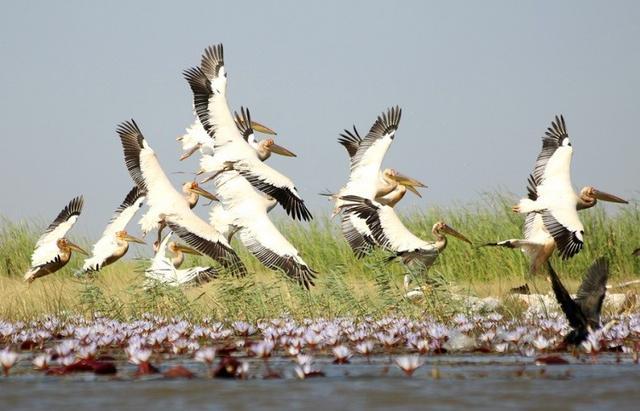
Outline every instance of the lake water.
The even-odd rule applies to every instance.
[[[369,363],[363,358],[354,359],[351,364],[334,365],[329,358],[317,358],[315,363],[327,376],[300,380],[295,375],[293,362],[287,358],[269,360],[269,367],[282,373],[282,379],[264,379],[265,368],[262,360],[250,359],[250,378],[246,380],[209,379],[204,365],[190,360],[179,362],[197,375],[192,379],[166,379],[161,376],[133,377],[136,367],[123,361],[117,361],[118,374],[114,376],[98,376],[83,373],[64,376],[48,376],[31,370],[29,362],[21,361],[8,378],[0,377],[0,410],[170,410],[204,409],[208,410],[303,409],[337,410],[342,409],[429,409],[456,410],[465,408],[488,409],[566,410],[640,409],[640,365],[633,363],[630,356],[622,356],[620,362],[614,354],[600,355],[595,363],[588,357],[577,359],[567,354],[561,355],[571,364],[536,366],[533,358],[508,355],[470,355],[443,355],[423,357],[426,363],[409,379],[387,357],[378,356]],[[176,360],[169,360],[160,365],[162,370],[170,368]]]

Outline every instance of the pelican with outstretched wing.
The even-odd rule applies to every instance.
[[[154,152],[148,144],[134,120],[121,123],[117,129],[123,148],[126,166],[132,178],[140,190],[145,192],[149,209],[142,219],[141,224],[143,228],[169,226],[171,230],[190,246],[213,259],[236,275],[242,275],[246,274],[246,269],[235,252],[223,236],[193,212],[187,199],[175,189],[162,169]],[[160,229],[158,239],[161,243]]]
[[[525,217],[522,239],[512,239],[484,244],[488,246],[498,246],[522,250],[529,257],[530,261],[528,276],[531,277],[545,265],[552,255],[558,244],[561,244],[560,251],[562,257],[566,259],[578,252],[582,245],[577,236],[572,236],[568,231],[559,230],[557,223],[549,224],[550,210],[539,210],[528,212]],[[539,203],[541,190],[540,184],[547,181],[545,175],[552,180],[545,184],[554,186],[554,178],[564,175],[568,172],[566,167],[561,167],[557,164],[551,164],[551,170],[563,170],[545,173],[546,164],[552,162],[571,161],[566,152],[572,148],[569,144],[564,120],[562,116],[556,118],[543,139],[543,148],[538,158],[534,172],[529,176],[527,189],[528,197],[520,202],[528,207]],[[628,201],[590,186],[586,186],[576,195],[571,188],[571,193],[567,194],[572,204],[575,199],[573,219],[577,218],[578,211],[594,207],[599,200],[627,205]],[[565,153],[554,154],[562,149]],[[517,205],[515,210],[521,210]],[[546,193],[553,190],[546,189]]]
[[[303,220],[311,220],[311,215],[290,179],[262,162],[257,152],[243,137],[229,108],[226,97],[227,78],[224,64],[222,44],[206,48],[202,58],[201,66],[186,70],[184,74],[193,92],[195,110],[205,130],[214,140],[214,156],[202,156],[201,169],[208,173],[213,173],[212,178],[220,173],[233,169],[248,180],[254,188],[276,199],[291,217]],[[251,125],[250,111],[241,107],[240,122]]]
[[[66,233],[73,227],[82,211],[84,201],[82,195],[73,199],[64,208],[47,228],[45,232],[38,240],[31,258],[31,266],[24,276],[25,281],[31,283],[36,279],[55,272],[64,267],[69,262],[73,250],[86,255],[86,251],[66,238]]]
[[[342,204],[341,209],[349,213],[353,213],[358,217],[364,220],[367,227],[376,243],[384,249],[393,253],[392,258],[399,258],[406,264],[417,262],[426,269],[432,266],[437,258],[447,246],[446,233],[470,244],[472,243],[465,236],[441,221],[437,222],[433,225],[432,232],[436,240],[435,242],[425,241],[411,233],[401,221],[392,207],[378,203],[376,201],[356,196],[341,196]]]
[[[130,235],[125,230],[127,225],[137,212],[141,208],[145,198],[145,193],[136,186],[129,191],[124,200],[118,208],[105,229],[101,237],[94,245],[92,249],[92,256],[86,259],[82,268],[83,273],[99,271],[103,267],[113,263],[125,255],[129,247],[129,243],[134,243],[145,244],[143,240]]]

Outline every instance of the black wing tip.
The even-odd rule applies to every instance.
[[[224,54],[223,43],[208,46],[203,52],[201,60],[201,67],[203,72],[210,78],[214,78],[218,76],[220,68],[224,66]]]
[[[116,128],[116,132],[124,143],[125,140],[135,140],[140,148],[144,147],[143,146],[144,137],[139,127],[134,119],[130,119],[125,121],[118,124]]]
[[[136,185],[128,192],[122,204],[123,208],[125,208],[134,205],[136,201],[137,201],[141,198],[146,196],[146,193],[144,189],[142,189]]]
[[[545,139],[549,138],[553,140],[559,145],[565,138],[568,138],[568,134],[565,120],[562,114],[556,115],[550,126],[545,133]]]
[[[396,105],[387,109],[387,111],[379,115],[371,129],[370,133],[377,133],[381,135],[385,135],[393,132],[398,129],[401,117],[402,111],[400,107]]]
[[[240,108],[240,113],[234,111],[235,122],[238,129],[243,136],[246,141],[250,135],[254,133],[254,131],[252,127],[250,110],[242,106]]]

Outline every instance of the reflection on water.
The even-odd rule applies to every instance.
[[[638,409],[640,393],[637,387],[640,376],[640,366],[632,362],[630,357],[624,356],[619,360],[613,353],[599,356],[595,363],[588,358],[577,359],[564,355],[572,363],[558,366],[536,366],[533,359],[516,356],[478,355],[446,355],[425,357],[426,364],[417,370],[412,378],[405,377],[400,370],[385,357],[376,357],[369,363],[362,358],[345,365],[334,365],[327,359],[318,358],[315,364],[325,372],[326,377],[298,380],[295,376],[293,363],[287,359],[272,359],[269,363],[270,368],[279,371],[283,378],[266,380],[260,377],[265,373],[263,361],[254,359],[250,361],[252,378],[245,380],[209,379],[204,365],[193,362],[180,362],[196,374],[196,378],[171,380],[156,376],[133,379],[135,367],[118,361],[118,374],[112,377],[78,374],[61,377],[47,376],[31,371],[27,364],[17,367],[9,378],[0,378],[0,397],[2,410],[51,410],[76,408],[89,410],[192,409],[270,409],[299,408],[332,410],[343,409],[398,409],[417,408],[458,409],[471,407],[485,409],[507,408],[522,409]],[[173,363],[169,359],[160,366],[164,369],[171,367]]]

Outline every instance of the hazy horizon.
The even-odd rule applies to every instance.
[[[83,193],[86,207],[72,235],[97,237],[133,183],[124,165],[120,142],[115,132],[116,124],[134,117],[176,186],[190,177],[176,172],[196,172],[198,155],[179,163],[181,148],[175,140],[193,122],[191,93],[181,74],[184,69],[198,64],[203,48],[222,41],[229,78],[228,97],[233,109],[249,106],[253,118],[277,130],[277,141],[297,154],[298,158],[271,158],[269,164],[291,177],[313,214],[329,214],[331,204],[317,193],[342,187],[348,176],[348,156],[336,140],[341,131],[354,125],[364,134],[380,113],[396,103],[404,109],[399,129],[384,163],[429,185],[421,199],[409,193],[398,207],[402,210],[469,203],[496,189],[524,196],[526,183],[541,145],[541,137],[555,115],[564,114],[574,149],[572,177],[576,189],[589,184],[630,200],[637,200],[640,144],[637,131],[640,60],[640,4],[635,2],[513,2],[449,3],[328,2],[308,4],[293,2],[261,2],[254,5],[204,1],[162,6],[153,2],[94,4],[72,1],[61,3],[37,2],[5,4],[0,44],[4,62],[0,75],[3,91],[1,132],[4,145],[0,215],[12,219],[34,219],[47,225],[72,197]],[[208,208],[197,206],[198,214],[206,217]],[[137,233],[138,215],[129,228]]]

